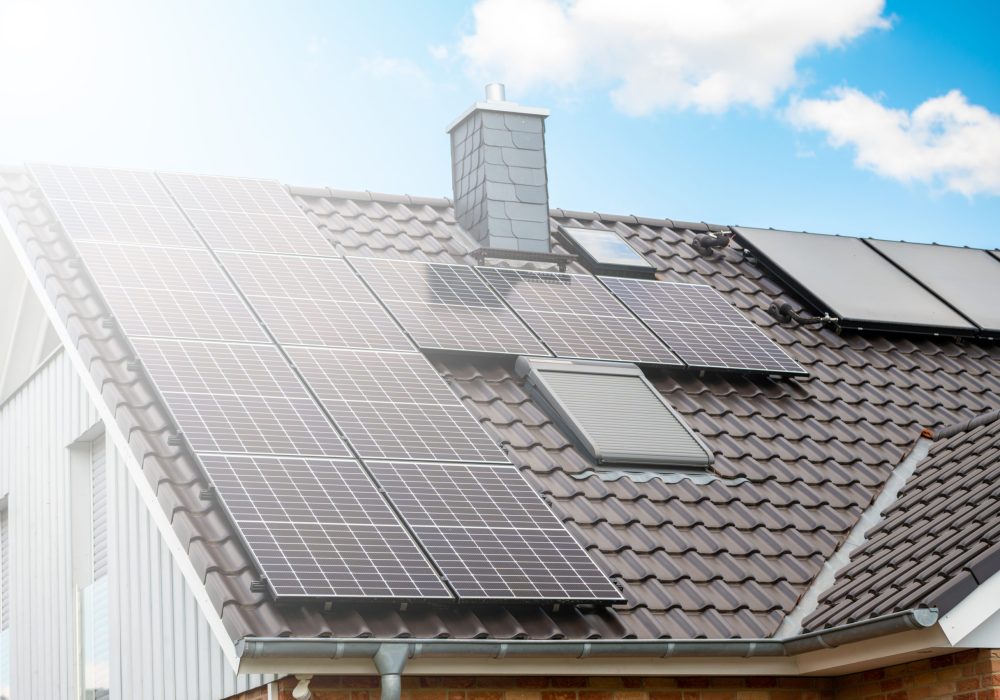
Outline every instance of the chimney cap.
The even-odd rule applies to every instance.
[[[502,83],[490,83],[485,86],[486,101],[491,102],[506,102],[505,91],[505,85]]]
[[[446,132],[449,133],[475,111],[481,110],[517,114],[522,114],[546,117],[550,115],[549,109],[524,106],[511,101],[506,100],[504,83],[490,83],[485,86],[486,101],[476,102],[465,110],[446,127]]]

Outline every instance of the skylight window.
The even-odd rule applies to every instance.
[[[599,465],[657,467],[685,469],[705,469],[713,460],[711,452],[634,364],[578,361],[520,357],[516,366],[518,374],[523,377],[530,393]]]
[[[614,274],[652,278],[655,273],[655,268],[614,231],[561,226],[560,230],[569,243],[577,250],[581,257],[581,262],[594,274]]]

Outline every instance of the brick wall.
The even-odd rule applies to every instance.
[[[835,679],[836,700],[1000,700],[1000,650],[970,650],[841,677]]]
[[[402,700],[1000,700],[1000,650],[970,650],[835,678],[793,677],[584,677],[573,676],[529,677],[474,677],[468,676],[402,677]],[[313,700],[379,700],[379,678],[372,676],[319,676],[312,680]],[[279,700],[292,700],[291,691],[296,682],[293,678],[279,681]],[[239,700],[267,700],[266,688],[235,696]]]

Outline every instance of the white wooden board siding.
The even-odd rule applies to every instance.
[[[97,414],[66,356],[59,352],[0,407],[0,496],[7,495],[10,527],[11,588],[12,694],[15,698],[39,697],[54,700],[76,700],[76,598],[71,581],[70,522],[70,445],[97,422]],[[213,700],[265,683],[269,678],[254,676],[235,677],[154,524],[112,443],[106,445],[104,477],[107,494],[107,566],[110,588],[111,697],[116,699]]]

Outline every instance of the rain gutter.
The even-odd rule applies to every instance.
[[[237,642],[236,653],[241,660],[268,659],[277,663],[284,659],[336,660],[341,659],[371,659],[382,680],[382,700],[399,700],[400,679],[407,662],[416,658],[514,659],[530,657],[555,659],[660,658],[721,658],[788,657],[898,633],[929,628],[938,622],[937,609],[921,608],[897,613],[785,638],[738,639],[734,640],[600,640],[578,641],[556,640],[498,640],[339,638],[245,638]]]

